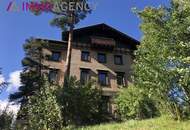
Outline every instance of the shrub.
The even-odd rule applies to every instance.
[[[91,124],[100,123],[102,119],[102,115],[99,107],[101,103],[101,91],[96,87],[95,83],[91,81],[84,85],[83,85],[78,81],[77,81],[75,77],[71,77],[67,79],[66,83],[60,92],[59,97],[60,104],[62,107],[62,113],[64,120],[64,125],[84,125]]]
[[[154,101],[147,96],[142,90],[132,85],[127,88],[122,89],[118,94],[115,99],[116,109],[117,107],[117,112],[121,117],[123,119],[141,119],[154,117],[160,114],[155,106],[155,105]]]
[[[25,116],[25,121],[24,119],[21,125],[23,130],[25,128],[28,130],[61,130],[62,128],[62,122],[61,111],[59,106],[57,102],[56,95],[54,95],[54,90],[53,90],[55,86],[50,85],[46,77],[42,77],[41,81],[42,80],[43,81],[41,85],[40,90],[31,96],[29,98],[27,103],[23,104],[22,108],[19,113],[22,115],[23,113]],[[16,124],[16,126],[19,126],[19,124]]]
[[[11,129],[11,125],[13,118],[13,113],[7,112],[7,110],[2,110],[4,111],[0,111],[0,130],[10,130]]]

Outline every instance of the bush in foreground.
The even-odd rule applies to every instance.
[[[123,119],[140,119],[151,118],[156,116],[160,114],[159,113],[157,109],[153,100],[151,99],[140,89],[132,85],[127,88],[124,89],[119,92],[115,99],[115,103],[117,108],[117,112],[121,117]]]
[[[62,113],[64,120],[64,125],[77,125],[75,126],[82,125],[86,125],[99,123],[102,121],[103,117],[100,107],[101,101],[101,97],[102,95],[100,90],[99,90],[94,82],[89,82],[84,85],[83,85],[78,81],[77,81],[75,77],[71,77],[69,78],[68,78],[66,82],[67,82],[61,90],[59,96],[60,105],[62,106]]]
[[[49,84],[46,77],[43,77],[42,79],[43,81],[41,85],[40,90],[31,96],[29,98],[27,104],[24,104],[19,112],[19,114],[26,114],[25,117],[25,119],[23,120],[21,125],[17,124],[15,125],[20,126],[21,126],[22,129],[33,130],[58,130],[62,129],[62,120],[60,108],[57,102],[56,96],[54,91],[54,87],[57,87]]]
[[[13,113],[8,112],[6,109],[2,111],[0,111],[0,130],[10,130],[11,129],[11,125],[13,118]]]

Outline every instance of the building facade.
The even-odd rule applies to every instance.
[[[97,81],[100,87],[102,88],[103,92],[102,98],[105,100],[105,107],[110,113],[114,113],[113,97],[120,88],[125,87],[132,82],[130,78],[132,71],[131,67],[134,59],[133,52],[136,48],[139,43],[138,41],[115,29],[105,24],[99,24],[92,26],[86,27],[74,30],[73,43],[72,47],[71,60],[70,75],[75,76],[83,83],[87,82],[92,79]],[[66,59],[67,49],[67,42],[68,32],[63,32],[63,37],[62,41],[46,40],[50,46],[49,48],[44,48],[43,51],[44,57],[49,57],[42,61],[44,65],[48,66],[49,70],[49,76],[50,80],[56,80],[59,84],[63,84],[64,78],[64,67]]]

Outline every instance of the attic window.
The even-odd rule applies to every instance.
[[[115,40],[111,38],[99,37],[94,36],[92,37],[91,38],[91,44],[94,45],[107,46],[113,46],[114,48],[115,44]]]

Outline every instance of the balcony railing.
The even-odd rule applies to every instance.
[[[102,37],[98,37],[92,36],[91,39],[91,45],[94,46],[110,47],[115,47],[116,43],[114,39]]]

